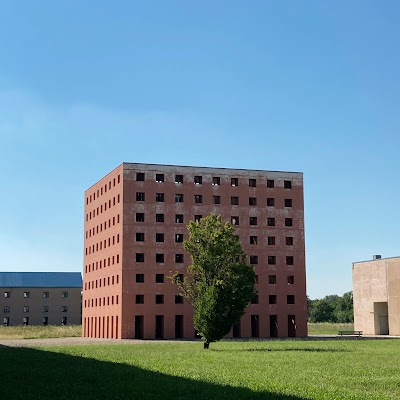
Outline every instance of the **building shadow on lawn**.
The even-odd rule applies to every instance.
[[[167,400],[171,399],[176,400],[192,399],[197,400],[238,400],[242,399],[249,400],[267,399],[276,400],[305,400],[304,398],[267,392],[258,392],[247,389],[221,385],[172,376],[146,370],[130,365],[104,361],[29,348],[3,347],[0,351],[0,374],[2,378],[1,391],[1,398],[9,400],[20,399],[36,399],[104,399]]]

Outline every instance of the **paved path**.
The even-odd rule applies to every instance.
[[[155,343],[153,344],[162,343],[182,342],[182,340],[177,341],[171,340],[144,340],[146,341],[131,339],[108,339],[92,338],[70,337],[68,338],[57,338],[35,339],[0,339],[0,347],[26,347],[49,346],[84,345],[111,344],[131,344]],[[367,336],[365,335],[359,338],[343,336],[338,339],[343,340],[348,340],[383,339],[400,339],[400,336],[387,336],[383,335],[379,336]],[[337,339],[338,335],[311,335],[307,338],[299,339],[296,340],[328,340]],[[274,340],[282,340],[280,339],[271,339]],[[194,342],[189,340],[186,342]]]

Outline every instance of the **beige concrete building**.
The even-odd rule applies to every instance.
[[[364,334],[377,335],[400,335],[400,257],[388,258],[383,259],[375,255],[373,260],[353,263],[353,269],[352,273],[353,283],[354,319],[354,329],[363,331]]]
[[[68,324],[77,325],[81,324],[81,304],[82,278],[80,273],[70,272],[0,272],[0,310],[3,314],[3,326],[26,325],[64,325]]]

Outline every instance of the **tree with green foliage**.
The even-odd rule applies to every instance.
[[[354,318],[353,311],[353,293],[351,292],[344,293],[343,296],[331,295],[326,296],[322,299],[310,300],[308,297],[308,313],[310,322],[321,322],[344,323],[348,323],[353,322]]]
[[[177,272],[170,278],[178,286],[181,295],[187,299],[194,311],[194,326],[204,341],[204,348],[208,348],[210,343],[222,339],[239,320],[244,313],[250,301],[257,293],[255,286],[255,271],[246,261],[246,256],[241,247],[238,235],[236,235],[233,226],[229,223],[221,224],[221,217],[213,213],[197,222],[190,221],[188,225],[189,239],[184,242],[184,247],[191,255],[192,263],[187,268],[187,274],[182,282]]]

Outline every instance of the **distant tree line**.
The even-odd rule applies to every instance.
[[[308,314],[309,322],[321,322],[344,323],[350,323],[354,321],[353,306],[353,294],[352,291],[344,293],[343,296],[333,295],[329,295],[321,299],[312,300],[308,298]]]

